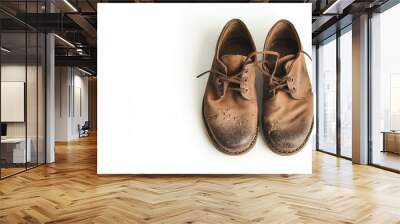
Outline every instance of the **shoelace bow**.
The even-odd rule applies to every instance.
[[[292,54],[281,57],[279,53],[274,51],[261,51],[259,52],[253,52],[249,54],[244,62],[242,70],[238,73],[230,76],[226,73],[223,73],[216,70],[208,70],[195,77],[198,78],[208,73],[214,73],[219,76],[219,80],[223,80],[229,83],[235,83],[239,84],[243,81],[241,75],[247,72],[247,69],[245,69],[245,65],[252,63],[251,58],[259,54],[276,56],[276,58],[273,72],[271,74],[268,68],[265,67],[264,64],[270,62],[270,60],[256,60],[255,63],[262,74],[267,77],[269,86],[269,93],[275,96],[277,90],[282,90],[289,93],[289,90],[284,88],[288,85],[287,80],[289,79],[288,75],[282,78],[276,77],[277,66],[290,60],[297,56]],[[239,91],[243,90],[243,88],[239,88],[231,87],[228,84],[228,88],[232,90]],[[312,60],[309,54],[302,50],[299,52],[304,54],[311,60]],[[287,73],[291,70],[292,64],[288,70]],[[291,81],[294,79],[290,77]],[[246,88],[245,91],[249,91]]]

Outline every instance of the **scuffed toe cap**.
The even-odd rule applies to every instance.
[[[235,128],[226,126],[226,127],[223,126],[219,127],[211,127],[210,130],[211,131],[215,141],[220,149],[229,154],[239,154],[243,153],[247,151],[251,148],[254,143],[257,134],[257,130],[248,129],[244,128]]]
[[[258,120],[256,104],[254,104],[255,108],[250,107],[240,108],[222,108],[215,109],[205,104],[205,109],[203,112],[204,121],[209,135],[217,149],[222,152],[231,155],[236,155],[244,153],[248,151],[253,147],[256,140],[258,129]]]
[[[263,131],[266,139],[272,151],[285,155],[289,155],[301,150],[307,141],[310,133],[312,129],[312,125],[304,126],[288,129],[270,129],[271,125],[266,125]]]

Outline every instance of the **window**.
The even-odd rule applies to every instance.
[[[371,19],[371,69],[370,86],[371,90],[370,99],[370,137],[371,143],[370,160],[373,164],[400,171],[400,102],[399,98],[400,94],[400,68],[398,58],[398,52],[400,52],[400,46],[398,41],[400,38],[400,34],[397,29],[393,29],[400,20],[400,5],[397,5],[379,14],[375,14]]]
[[[319,44],[317,52],[317,66],[318,72],[317,87],[317,149],[326,152],[350,159],[352,156],[352,26],[349,25],[331,37]]]
[[[342,32],[340,39],[340,154],[345,157],[352,158],[352,38],[351,25]]]
[[[398,74],[390,74],[390,102],[389,107],[390,105],[389,114],[389,120],[390,130],[400,130],[400,101],[398,96],[400,96],[400,73]]]
[[[337,75],[336,68],[336,39],[334,36],[331,40],[323,44],[319,45],[318,52],[318,106],[317,110],[318,116],[318,129],[317,138],[318,143],[317,148],[320,150],[336,154],[336,106],[336,79]]]

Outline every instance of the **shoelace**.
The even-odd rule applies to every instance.
[[[283,89],[288,85],[287,81],[289,77],[286,76],[282,78],[276,77],[277,67],[281,64],[286,62],[296,57],[297,56],[292,54],[281,57],[279,53],[274,51],[261,51],[257,52],[253,52],[248,55],[245,60],[242,66],[242,70],[236,74],[230,75],[227,72],[223,73],[216,70],[209,70],[202,73],[196,76],[196,79],[208,73],[213,73],[219,76],[220,84],[222,84],[221,80],[228,82],[228,89],[236,91],[241,91],[243,90],[248,91],[248,88],[234,87],[229,86],[229,83],[233,83],[240,84],[242,80],[241,74],[248,72],[245,68],[246,65],[252,62],[251,58],[259,54],[268,55],[272,55],[276,57],[274,68],[272,75],[269,71],[269,69],[264,67],[264,63],[268,63],[270,60],[256,60],[255,63],[262,74],[266,76],[267,79],[269,79],[269,93],[275,96],[277,90],[282,90],[289,93],[288,89]],[[309,54],[302,50],[299,52],[304,54],[311,60],[312,60]],[[287,73],[291,70],[292,64],[288,70]],[[293,82],[293,78],[289,78],[292,80]]]
[[[242,76],[243,74],[248,72],[249,71],[245,68],[247,64],[252,63],[251,59],[254,55],[254,53],[252,53],[247,56],[242,65],[242,69],[238,73],[234,74],[223,73],[217,70],[213,70],[213,69],[206,71],[196,76],[196,78],[198,78],[208,73],[212,73],[217,75],[218,76],[219,84],[222,85],[225,81],[228,82],[228,86],[229,89],[235,91],[239,91],[239,92],[243,90],[247,92],[248,90],[247,88],[237,87],[233,87],[229,84],[232,83],[239,84],[239,86],[242,82]]]
[[[259,52],[255,52],[258,54],[269,55],[275,56],[276,58],[272,73],[269,72],[269,69],[264,66],[264,63],[268,63],[271,60],[257,61],[257,66],[262,74],[265,75],[268,80],[268,87],[269,85],[268,93],[272,95],[273,96],[275,96],[277,91],[280,90],[284,91],[288,93],[289,93],[289,89],[284,87],[288,87],[288,79],[293,82],[293,78],[291,77],[286,76],[282,78],[280,78],[276,76],[278,65],[280,65],[287,62],[293,59],[297,56],[292,54],[281,57],[279,53],[274,51],[263,51]],[[312,60],[309,54],[308,55],[305,51],[301,50],[300,53],[302,53]],[[286,73],[289,73],[293,65],[292,63],[290,67]],[[292,90],[295,90],[294,86]]]

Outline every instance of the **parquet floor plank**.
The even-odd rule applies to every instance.
[[[96,135],[76,141],[56,144],[56,163],[42,166],[0,181],[0,223],[174,223],[385,223],[400,223],[400,175],[368,166],[355,165],[348,161],[318,152],[313,152],[313,175],[228,175],[214,176],[200,175],[168,176],[102,175],[96,175]]]

